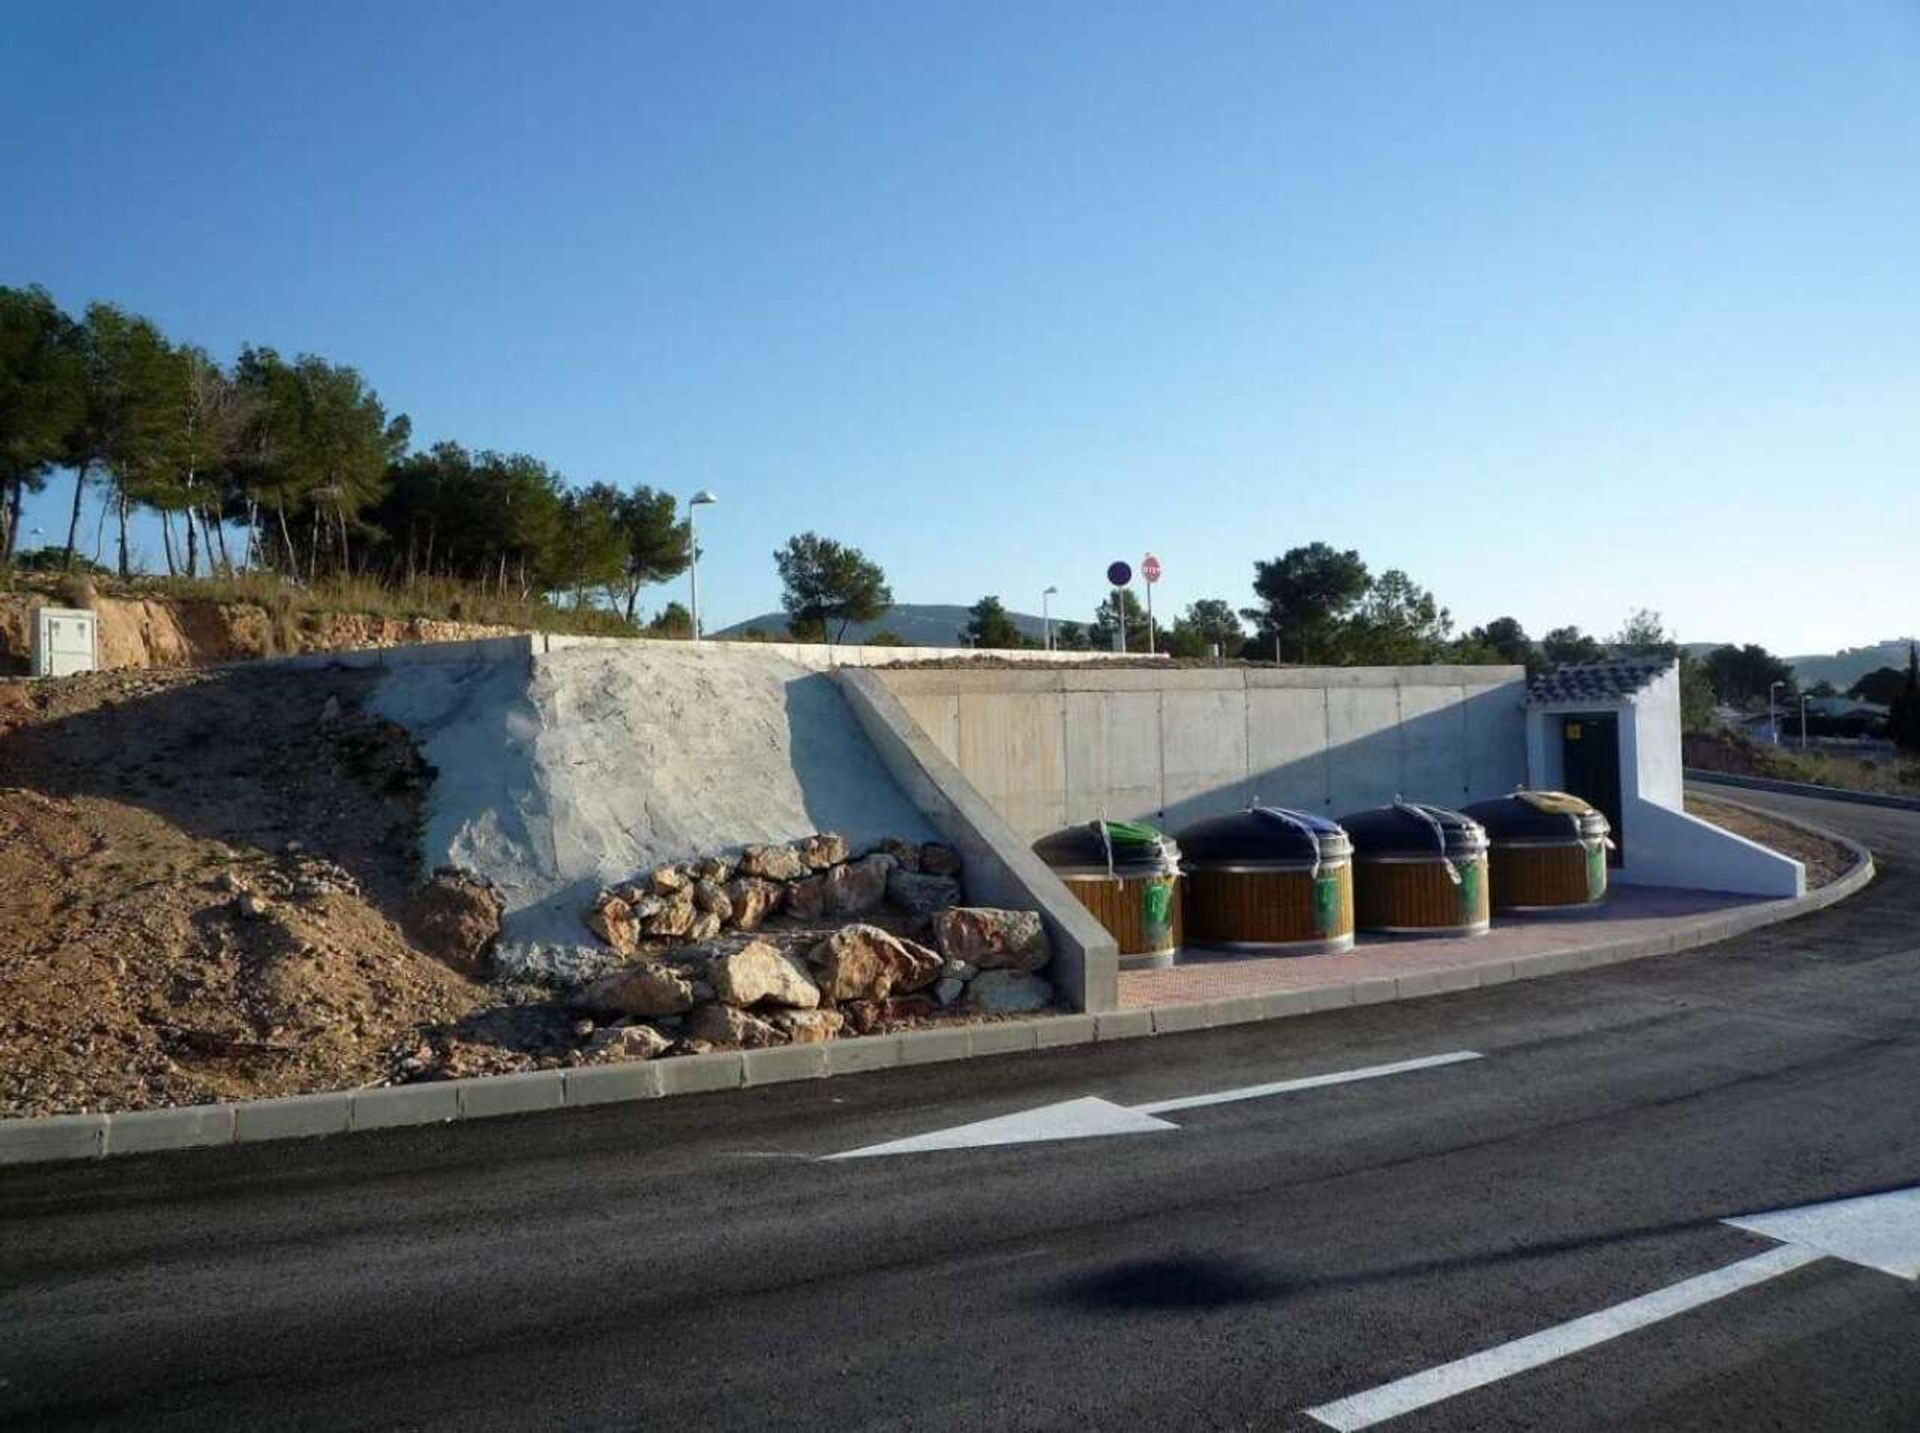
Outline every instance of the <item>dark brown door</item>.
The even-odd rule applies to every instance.
[[[1563,785],[1568,792],[1589,801],[1605,815],[1612,829],[1614,847],[1609,858],[1611,865],[1620,865],[1626,841],[1621,812],[1622,792],[1618,715],[1612,714],[1566,716],[1562,721],[1563,753]]]

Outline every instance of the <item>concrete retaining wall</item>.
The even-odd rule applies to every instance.
[[[994,806],[1023,840],[1099,816],[1149,819],[1173,829],[1259,801],[1337,815],[1404,797],[1451,806],[1506,793],[1526,780],[1523,671],[1517,667],[1433,667],[1398,668],[982,670],[883,670],[870,674],[892,692],[936,746]]]
[[[962,854],[967,899],[976,904],[1040,911],[1055,955],[1048,976],[1068,1001],[1083,1011],[1112,1011],[1118,1004],[1118,952],[1114,940],[1006,822],[1001,814],[936,746],[876,672],[851,670],[840,672],[838,681],[854,714],[895,783],[932,826]]]

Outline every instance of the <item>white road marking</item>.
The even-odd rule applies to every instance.
[[[1920,1185],[1912,1188],[1724,1221],[1730,1225],[1801,1247],[1805,1247],[1908,1280],[1920,1279]]]
[[[1175,1130],[1179,1126],[1095,1097],[1086,1097],[826,1156],[833,1160],[940,1150]]]
[[[826,1159],[841,1159],[1173,1130],[1179,1127],[1155,1116],[1174,1111],[1258,1098],[1415,1071],[1483,1058],[1478,1052],[1461,1051],[1410,1060],[1126,1107],[1095,1097],[1085,1097],[830,1155]]]
[[[1307,1415],[1334,1429],[1349,1433],[1563,1358],[1831,1256],[1909,1280],[1920,1278],[1920,1186],[1724,1221],[1731,1226],[1783,1241],[1781,1247],[1511,1342],[1307,1411]]]
[[[1804,1266],[1824,1256],[1817,1250],[1781,1247],[1595,1313],[1340,1400],[1305,1410],[1308,1416],[1343,1433],[1350,1433],[1568,1356]]]
[[[1140,1113],[1162,1114],[1376,1078],[1444,1066],[1484,1058],[1478,1051],[1458,1051],[1439,1055],[1205,1094],[1151,1102],[1130,1107]]]

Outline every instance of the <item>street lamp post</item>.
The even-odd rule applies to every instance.
[[[698,595],[697,568],[699,553],[695,520],[697,506],[717,503],[717,497],[711,490],[700,489],[688,501],[690,595],[692,640],[698,642],[702,637]]]
[[[1054,643],[1050,615],[1050,597],[1058,592],[1057,586],[1050,585],[1044,589],[1042,594],[1043,604],[1044,649],[1050,652],[1054,649]]]
[[[1785,685],[1785,681],[1775,681],[1770,684],[1768,693],[1769,707],[1769,729],[1770,739],[1773,745],[1778,746],[1779,742],[1778,720],[1775,693]]]
[[[1804,751],[1808,745],[1807,718],[1807,705],[1810,698],[1809,694],[1803,692],[1800,697],[1800,748]]]

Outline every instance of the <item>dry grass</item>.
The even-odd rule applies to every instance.
[[[126,581],[111,577],[76,578],[63,574],[0,572],[0,591],[39,591],[73,606],[69,585],[85,581],[100,595],[111,597],[143,597],[259,606],[289,634],[301,613],[350,613],[382,618],[442,620],[476,625],[598,636],[637,636],[640,630],[612,612],[592,607],[558,606],[538,596],[528,599],[492,593],[448,579],[421,579],[394,587],[366,577],[328,577],[310,585],[291,582],[273,573],[255,571],[205,578],[141,577]]]

